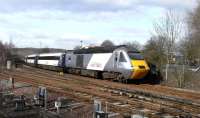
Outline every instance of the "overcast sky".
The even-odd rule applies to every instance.
[[[196,0],[0,0],[0,39],[4,42],[12,40],[13,43],[18,47],[44,47],[57,48],[72,49],[75,45],[80,45],[80,41],[83,40],[83,45],[88,45],[92,44],[96,45],[100,44],[103,40],[107,39],[111,40],[117,44],[119,44],[125,41],[136,41],[143,44],[150,38],[150,33],[153,28],[152,23],[166,12],[167,9],[173,9],[181,13],[185,13],[192,10],[196,5]]]

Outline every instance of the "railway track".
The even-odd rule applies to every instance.
[[[123,91],[125,90],[121,90],[119,91]],[[176,99],[175,99],[176,101],[178,100]],[[180,99],[179,101],[181,102]],[[170,99],[172,99],[171,97]],[[126,92],[127,94],[127,91]],[[131,92],[132,92],[132,91],[131,90]],[[125,92],[124,91],[124,93],[125,93]],[[182,99],[181,98],[181,100],[182,100]]]
[[[149,93],[154,93],[159,94],[164,96],[166,95],[178,97],[183,98],[190,100],[194,100],[200,102],[200,92],[184,90],[170,87],[158,85],[142,84],[138,85],[132,84],[134,85],[127,84],[123,84],[109,81],[105,80],[99,80],[93,79],[86,77],[82,77],[69,74],[65,74],[64,77],[60,77],[63,79],[67,79],[85,81],[86,83],[90,82],[89,83],[98,85],[107,86],[111,86],[115,88],[121,88],[131,90],[145,91]],[[59,77],[53,75],[58,75],[59,74],[53,71],[44,70],[35,68],[31,68],[30,71],[33,71],[38,73],[47,75],[48,76]]]
[[[55,72],[38,69],[32,68],[26,68],[26,69],[14,71],[11,75],[17,80],[15,81],[25,82],[31,84],[35,86],[45,86],[50,89],[59,92],[72,95],[77,93],[82,94],[88,95],[91,100],[91,97],[99,97],[111,102],[116,101],[126,102],[127,108],[122,108],[121,111],[126,112],[130,111],[134,108],[140,107],[141,105],[146,108],[150,109],[153,113],[157,112],[161,109],[170,114],[176,116],[180,115],[185,116],[189,114],[194,117],[198,117],[199,113],[200,113],[199,109],[200,107],[198,99],[199,95],[197,92],[196,96],[194,95],[189,95],[194,93],[186,92],[178,93],[179,97],[175,96],[168,95],[164,95],[155,94],[156,92],[153,95],[151,92],[135,90],[129,88],[133,85],[128,85],[128,87],[124,88],[124,85],[107,81],[95,80],[90,78],[71,75],[58,76]],[[10,72],[5,72],[0,74],[0,79],[8,79]],[[184,95],[185,94],[184,98],[178,98]],[[184,99],[190,96],[190,99]],[[103,84],[106,82],[108,84]],[[170,93],[169,91],[165,93]]]
[[[45,86],[49,89],[54,91],[63,93],[69,95],[69,94],[72,95],[75,93],[80,94],[78,93],[90,95],[92,94],[89,91],[85,92],[87,91],[83,91],[83,87],[82,90],[77,90],[77,88],[74,88],[70,87],[70,89],[68,88],[69,89],[65,88],[61,88],[61,86],[58,87],[58,83],[57,86],[50,85],[48,80],[47,82],[46,80],[43,84],[40,80],[40,82],[37,82],[33,81],[33,79],[32,77],[31,82],[29,78],[24,78],[21,76],[17,75],[17,76],[14,74],[16,78],[16,80],[20,82],[24,82],[32,85],[37,87],[38,86]],[[118,97],[116,100],[116,97],[111,97],[110,95],[103,93],[99,94],[101,93],[95,94],[94,93],[91,95],[96,96],[98,96],[102,98],[106,99],[106,101],[109,101],[110,98],[115,101],[119,101],[120,98],[121,100],[123,99]],[[2,76],[5,80],[8,77],[7,74],[5,75],[1,75],[1,78]],[[123,109],[122,111],[124,112],[127,111]],[[135,105],[138,103],[134,103]],[[80,98],[83,99],[83,97]],[[34,80],[35,79],[37,78],[34,78]],[[87,99],[88,101],[88,98]]]

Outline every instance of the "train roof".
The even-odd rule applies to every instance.
[[[44,56],[60,56],[64,53],[44,53],[40,54],[35,54],[25,56],[27,57],[32,57],[41,56],[39,57]]]
[[[35,57],[36,55],[37,54],[34,54],[30,55],[25,56],[27,57]]]
[[[64,53],[45,53],[37,55],[40,57],[45,56],[45,57],[48,56],[60,56]]]
[[[122,49],[127,51],[128,52],[140,52],[138,50],[134,48],[130,48],[129,46],[123,45],[119,45],[121,46],[116,46],[102,47],[103,46],[99,47],[94,47],[83,49],[74,50],[74,54],[84,54],[99,53],[111,53],[115,50],[118,49]]]

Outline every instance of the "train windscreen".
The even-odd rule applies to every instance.
[[[128,55],[131,59],[136,60],[144,60],[144,57],[139,53],[128,53]]]

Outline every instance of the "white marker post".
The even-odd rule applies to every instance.
[[[57,110],[57,114],[61,113],[60,112],[61,102],[59,101],[55,101],[55,106]]]

